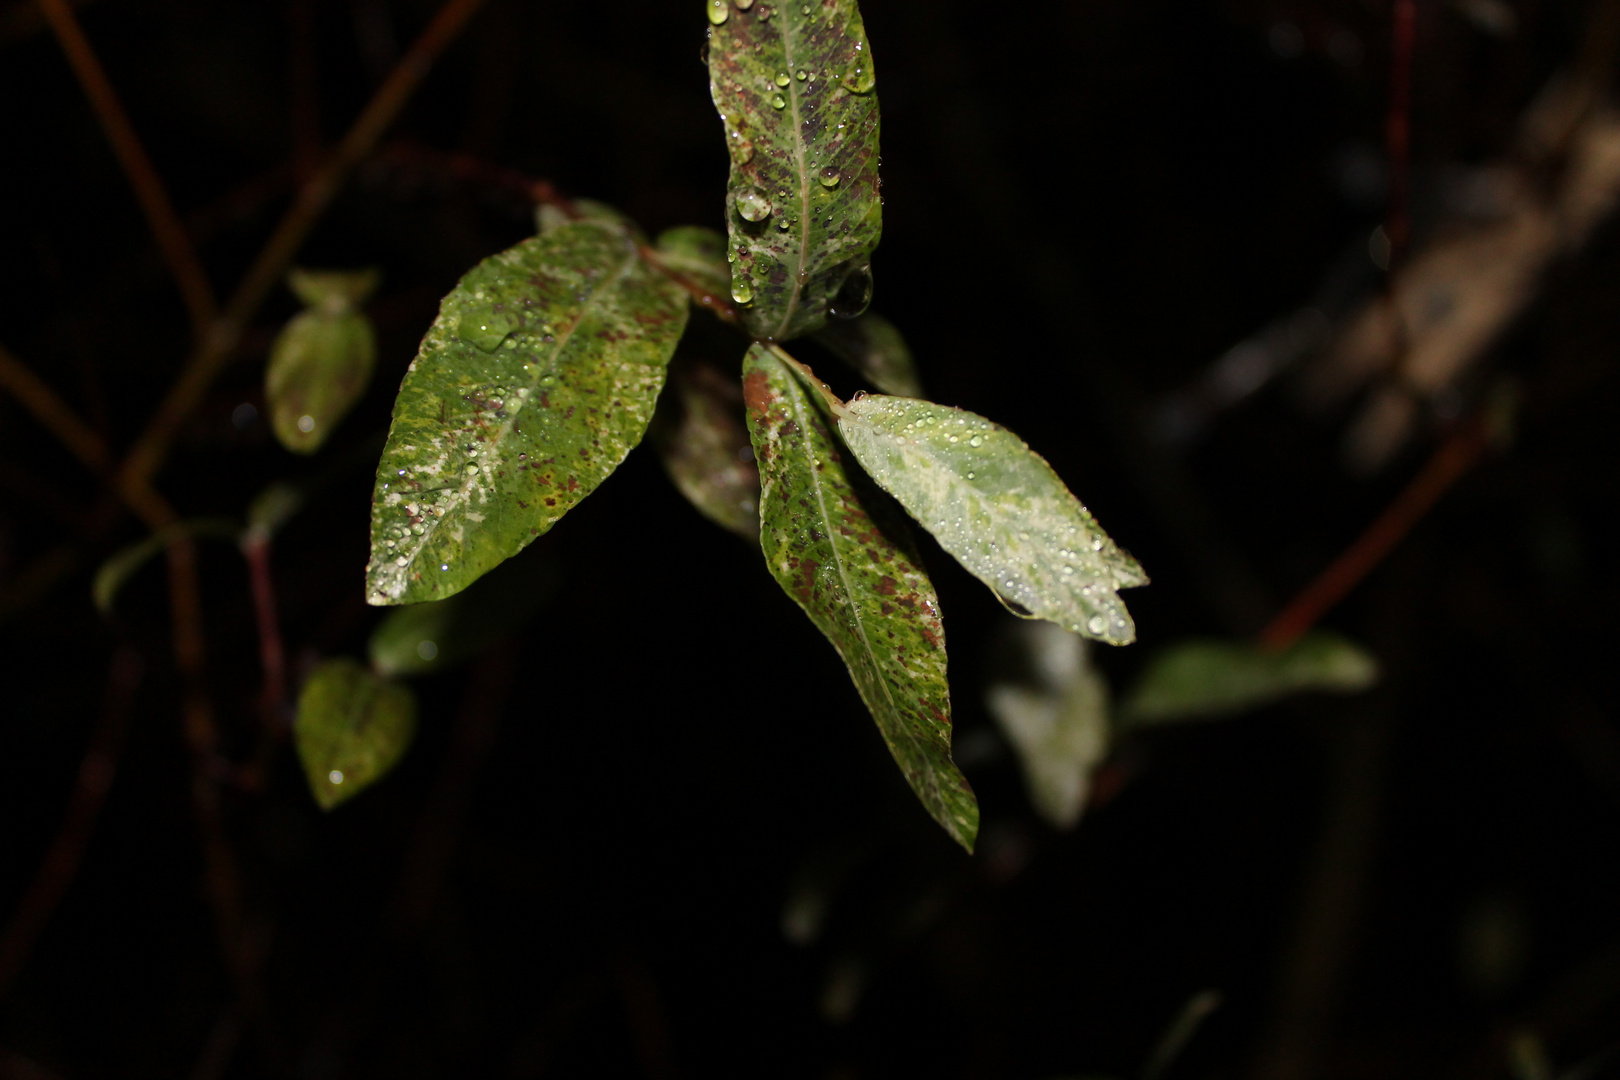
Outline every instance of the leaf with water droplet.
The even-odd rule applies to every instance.
[[[944,637],[935,592],[917,556],[902,517],[848,459],[815,392],[765,347],[755,344],[744,359],[744,390],[749,428],[761,476],[761,545],[771,572],[839,652],[901,770],[926,809],[960,843],[971,850],[978,828],[978,804],[951,757],[950,707]]]
[[[1148,583],[1139,563],[1116,546],[1050,467],[1014,434],[973,413],[933,403],[881,395],[853,399],[839,417],[839,431],[864,468],[966,568],[1010,602],[1076,633],[1121,646],[1134,640],[1135,626],[1116,590]]]
[[[988,710],[1017,756],[1032,804],[1043,819],[1060,830],[1075,827],[1084,811],[1094,770],[1107,756],[1110,740],[1109,697],[1107,680],[1091,661],[1088,641],[1050,622],[1016,624],[1008,636],[1018,664],[1014,677],[998,679],[989,686],[985,695]]]
[[[554,568],[541,551],[532,548],[501,565],[462,592],[446,599],[403,606],[390,611],[371,634],[367,648],[373,669],[384,676],[397,677],[425,675],[455,667],[523,628],[552,591],[556,576]]]
[[[416,702],[409,688],[383,678],[349,658],[328,659],[311,673],[300,693],[294,727],[294,741],[314,798],[327,811],[360,793],[390,772],[407,751],[415,732]]]
[[[760,479],[742,415],[741,396],[735,377],[727,378],[707,364],[685,362],[678,356],[672,371],[670,388],[663,395],[649,436],[674,484],[697,510],[712,521],[749,541],[758,540]]]
[[[298,453],[315,453],[368,387],[375,363],[376,348],[373,327],[358,306],[374,291],[379,277],[376,271],[323,271],[293,270],[288,284],[307,306],[284,326],[273,343],[266,375],[265,395],[273,432],[284,447]]]
[[[1376,659],[1362,647],[1331,631],[1313,630],[1284,651],[1270,651],[1253,642],[1219,639],[1190,639],[1155,652],[1124,701],[1121,713],[1122,726],[1134,727],[1220,717],[1258,708],[1290,695],[1310,691],[1354,693],[1369,689],[1379,679]]]
[[[745,329],[757,339],[787,340],[820,327],[836,295],[855,269],[866,266],[881,234],[878,164],[879,112],[868,77],[860,93],[839,80],[810,73],[873,70],[863,24],[855,0],[822,0],[809,13],[797,6],[760,6],[735,14],[712,32],[709,60],[712,98],[729,132],[744,132],[753,150],[748,158],[732,150],[727,217],[731,246],[741,253],[732,273],[750,278],[754,300],[742,316]],[[735,198],[741,192],[777,192],[774,208],[788,228],[766,228],[763,218],[748,218]],[[805,71],[802,79],[787,74]]]
[[[726,258],[726,237],[715,230],[700,226],[675,226],[659,234],[655,245],[659,262],[716,297],[728,295],[731,282],[730,268]]]
[[[446,298],[401,386],[374,488],[367,598],[373,604],[411,603],[451,596],[541,535],[607,477],[640,440],[653,411],[669,360],[690,312],[684,288],[643,261],[633,236],[610,221],[573,222],[486,260],[467,274]]]
[[[844,361],[879,391],[899,397],[919,398],[923,393],[912,354],[899,330],[881,315],[869,312],[856,319],[830,321],[813,335],[813,339]]]

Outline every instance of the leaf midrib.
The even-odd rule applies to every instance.
[[[598,301],[618,285],[639,260],[639,254],[632,245],[621,265],[596,288],[582,305],[573,323],[552,344],[550,360],[560,357],[572,339],[577,329],[596,308]],[[464,476],[461,484],[452,497],[451,506],[434,518],[431,526],[426,529],[413,550],[407,554],[407,565],[397,569],[407,576],[428,543],[455,512],[462,511],[477,475]],[[509,421],[501,427],[491,441],[491,453],[498,454],[507,436],[514,428],[523,411],[532,399],[545,365],[535,364],[535,371],[528,384],[529,394],[524,396],[518,409],[512,411]]]
[[[789,97],[792,104],[793,128],[793,142],[800,199],[799,241],[793,272],[789,275],[790,293],[789,302],[773,338],[780,339],[790,328],[799,303],[801,289],[803,284],[800,280],[807,257],[811,219],[809,210],[810,192],[807,181],[802,121],[800,110],[800,85],[794,75],[797,70],[793,55],[791,19],[783,23],[782,36],[785,65],[785,72],[789,78]]]

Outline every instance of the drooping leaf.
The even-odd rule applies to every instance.
[[[814,339],[842,359],[873,386],[884,393],[905,398],[921,398],[923,393],[912,355],[898,328],[874,311],[852,320],[831,320],[815,333]]]
[[[379,277],[376,271],[327,271],[292,270],[288,284],[306,305],[306,309],[287,323],[273,344],[266,376],[265,393],[273,432],[284,447],[298,453],[315,453],[362,395],[369,384],[375,363],[375,335],[369,320],[358,307],[375,289]]]
[[[674,484],[699,512],[719,525],[751,541],[758,539],[760,479],[749,437],[742,417],[741,398],[735,379],[727,379],[705,364],[678,365],[671,377],[671,392],[664,393],[650,436]]]
[[[1169,647],[1153,655],[1123,704],[1120,717],[1125,725],[1136,726],[1219,717],[1257,708],[1297,692],[1312,691],[1354,693],[1370,688],[1378,679],[1378,662],[1365,649],[1330,631],[1316,629],[1282,652],[1270,652],[1251,642],[1219,639],[1192,639]]]
[[[655,249],[659,260],[668,268],[680,274],[716,297],[728,297],[730,288],[730,269],[726,256],[726,237],[715,230],[700,226],[678,226],[666,230],[658,236]]]
[[[360,793],[391,771],[407,750],[415,732],[416,704],[410,689],[371,672],[350,658],[336,658],[323,663],[312,672],[300,693],[294,727],[295,745],[317,804],[328,810]]]
[[[1017,625],[1015,634],[1027,668],[1024,679],[993,682],[986,692],[986,706],[1018,757],[1032,804],[1043,819],[1060,830],[1075,827],[1085,809],[1094,770],[1106,758],[1110,740],[1109,695],[1106,679],[1090,662],[1088,641],[1052,623],[1043,621]]]
[[[111,613],[118,593],[139,570],[160,553],[178,536],[207,537],[236,540],[241,530],[236,523],[223,519],[209,519],[181,520],[119,550],[105,560],[97,570],[92,581],[92,600],[98,611],[105,616]]]
[[[368,650],[373,669],[386,677],[404,677],[431,674],[470,660],[490,646],[518,631],[535,613],[550,593],[556,576],[551,565],[539,551],[532,549],[509,560],[463,591],[447,599],[404,606],[389,612],[370,636]]]
[[[899,766],[926,809],[959,842],[971,850],[977,830],[978,810],[973,793],[950,758],[951,726],[944,637],[934,590],[914,551],[902,519],[846,458],[814,393],[765,346],[755,344],[744,359],[744,389],[750,431],[761,475],[761,544],[769,570],[839,652]]]
[[[410,603],[450,596],[545,532],[614,470],[645,433],[672,353],[687,320],[686,292],[642,261],[632,236],[612,222],[573,222],[486,260],[467,274],[446,299],[401,387],[374,491],[367,596],[372,604]]]
[[[755,338],[782,341],[817,329],[829,313],[852,317],[863,311],[871,296],[870,257],[882,233],[878,170],[879,116],[871,54],[856,0],[815,0],[811,3],[711,4],[709,56],[711,95],[724,124],[731,158],[727,208],[728,235],[737,260],[732,266],[731,296],[740,306],[744,326]]]
[[[1120,645],[1134,641],[1135,626],[1116,590],[1148,583],[1139,563],[1117,547],[1046,462],[1010,432],[971,412],[927,402],[874,394],[852,400],[839,418],[839,431],[863,467],[967,569],[1003,597],[1036,618],[1047,619],[1084,636]]]

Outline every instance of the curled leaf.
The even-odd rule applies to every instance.
[[[1139,563],[1114,543],[1048,465],[1014,434],[971,412],[927,402],[874,394],[851,401],[839,417],[839,432],[864,468],[962,565],[1023,614],[1052,621],[1075,633],[1121,646],[1135,640],[1135,626],[1117,590],[1148,583]]]
[[[300,693],[294,727],[295,744],[316,802],[327,811],[360,793],[391,771],[407,750],[415,733],[416,711],[415,697],[408,688],[377,675],[347,657],[325,661],[309,677]]]
[[[734,379],[725,379],[710,367],[696,364],[677,369],[659,405],[659,415],[652,429],[652,440],[672,481],[694,507],[713,522],[752,542],[759,537],[759,473],[742,415],[741,396]]]

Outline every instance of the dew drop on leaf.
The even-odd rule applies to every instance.
[[[772,97],[771,103],[774,108],[780,110],[785,108],[786,102],[782,95],[778,94]]]
[[[841,180],[841,175],[838,170],[834,167],[829,166],[821,171],[820,176],[820,182],[823,187],[829,189],[837,187]]]
[[[873,281],[869,266],[861,266],[851,271],[840,285],[832,301],[829,311],[833,316],[844,319],[853,319],[864,313],[871,302],[873,291]]]
[[[734,0],[736,8],[741,11],[747,11],[753,6],[754,0]]]
[[[875,85],[875,78],[870,65],[863,61],[847,71],[841,80],[842,84],[850,91],[857,94],[865,94],[871,92]]]
[[[725,23],[730,13],[730,7],[726,0],[707,0],[707,16],[712,25],[718,26]]]
[[[807,74],[802,68],[795,73],[796,79],[802,82],[806,80]]]
[[[772,212],[772,206],[768,198],[756,189],[746,189],[736,193],[735,202],[738,213],[745,220],[752,222],[764,220]]]
[[[790,76],[785,72],[779,72],[774,79],[776,85],[781,88],[787,87],[790,82]]]
[[[754,297],[751,280],[744,276],[738,276],[733,279],[731,294],[734,302],[744,305],[751,303]]]

